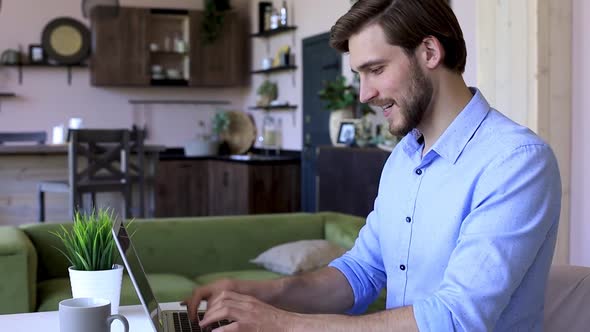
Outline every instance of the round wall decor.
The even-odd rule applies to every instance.
[[[49,22],[45,27],[42,34],[42,45],[49,59],[58,64],[69,65],[79,64],[89,56],[91,39],[89,29],[82,23],[70,17],[59,17]]]

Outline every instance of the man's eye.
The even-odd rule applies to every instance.
[[[369,71],[373,74],[379,74],[383,71],[383,67],[376,67],[378,68],[374,68]]]

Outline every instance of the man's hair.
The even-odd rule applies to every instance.
[[[337,50],[344,53],[349,51],[349,40],[351,36],[359,32],[365,27],[375,23],[379,25],[384,30],[388,43],[403,48],[406,53],[411,56],[424,39],[429,36],[437,38],[444,48],[445,53],[443,62],[446,67],[459,73],[463,73],[465,69],[466,57],[466,47],[462,32],[456,17],[446,0],[358,0],[347,13],[340,18],[331,29],[330,45]]]

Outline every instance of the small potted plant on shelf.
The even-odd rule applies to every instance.
[[[73,298],[84,297],[96,297],[109,299],[111,303],[111,313],[117,313],[119,304],[123,269],[122,265],[114,263],[116,250],[111,230],[115,217],[112,209],[100,209],[87,215],[76,210],[72,225],[62,225],[60,231],[51,233],[60,239],[64,249],[57,248],[67,259],[70,263],[69,272],[72,294]]]
[[[268,107],[272,101],[276,100],[278,96],[278,89],[277,84],[266,79],[257,89],[258,100],[257,101],[257,106],[262,107]]]

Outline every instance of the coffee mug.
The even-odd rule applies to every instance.
[[[106,299],[96,298],[74,298],[61,301],[59,304],[59,314],[60,332],[78,332],[82,331],[89,332],[109,332],[112,322],[117,319],[123,324],[125,332],[129,332],[129,325],[127,319],[121,315],[110,315],[111,309],[110,301]]]
[[[75,118],[69,118],[69,123],[68,125],[69,129],[78,129],[82,128],[83,124],[83,120],[80,118],[73,117]]]

